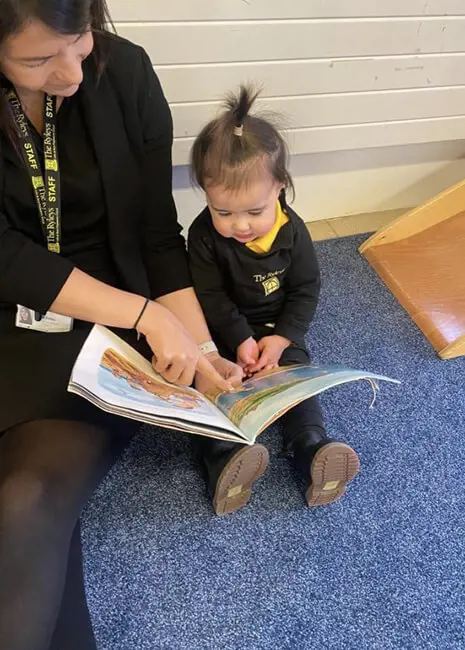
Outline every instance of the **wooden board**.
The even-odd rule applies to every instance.
[[[360,253],[365,257],[429,341],[441,358],[449,359],[465,355],[465,180],[421,206],[407,213],[368,239],[360,248]]]
[[[394,122],[300,129],[284,132],[293,154],[306,154],[313,153],[351,151],[408,144],[419,144],[463,140],[465,133],[465,116],[451,117],[417,120],[407,120]],[[187,163],[190,150],[194,141],[194,137],[181,137],[174,140],[173,153],[173,160],[175,165],[183,165]]]
[[[191,64],[308,59],[314,58],[405,55],[464,52],[465,15],[460,17],[387,19],[381,20],[319,20],[279,21],[267,20],[226,22],[170,23],[122,23],[116,26],[120,35],[143,46],[149,54],[154,64]]]
[[[450,53],[366,58],[347,58],[303,60],[173,65],[156,65],[155,69],[170,102],[204,102],[217,100],[243,82],[250,81],[263,87],[262,98],[368,91],[376,91],[441,87],[465,85],[465,53]]]
[[[461,116],[465,102],[465,85],[451,88],[445,88],[356,93],[330,94],[268,99],[259,99],[253,109],[258,112],[270,111],[283,119],[283,124],[292,129],[300,129],[373,123],[385,123],[398,121]],[[207,122],[217,116],[222,107],[218,102],[197,102],[193,103],[171,103],[176,137],[195,137]]]
[[[351,0],[350,2],[342,0],[262,0],[174,0],[162,2],[158,0],[109,0],[109,7],[114,21],[186,21],[253,20],[265,17],[272,19],[329,18],[351,17],[356,18],[372,17],[465,15],[465,6],[463,0]]]

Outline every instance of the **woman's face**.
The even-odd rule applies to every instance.
[[[13,84],[18,90],[40,91],[53,95],[68,97],[76,92],[83,78],[82,65],[83,61],[92,51],[94,45],[92,32],[90,30],[80,35],[62,35],[52,30],[40,21],[32,20],[20,32],[7,39],[1,49],[0,56],[0,67],[2,72]]]

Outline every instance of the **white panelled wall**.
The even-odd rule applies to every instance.
[[[256,108],[284,113],[287,136],[293,153],[292,168],[297,190],[295,206],[306,222],[349,214],[408,207],[419,203],[465,176],[465,0],[108,0],[118,33],[146,47],[172,108],[175,127],[174,160],[175,195],[182,224],[189,224],[203,204],[202,198],[190,188],[186,164],[193,139],[204,123],[218,111],[220,97],[243,81],[253,81],[265,88]]]

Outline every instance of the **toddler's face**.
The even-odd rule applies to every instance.
[[[277,183],[268,173],[265,177],[242,189],[236,190],[229,190],[220,185],[209,185],[206,189],[207,203],[211,213],[214,227],[221,236],[228,238],[233,238],[244,244],[267,234],[275,222],[277,201],[283,186]]]

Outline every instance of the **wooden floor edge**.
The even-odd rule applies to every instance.
[[[461,356],[465,356],[465,335],[463,335],[437,353],[441,359],[446,360],[456,358]]]
[[[358,249],[359,253],[363,255],[365,250],[370,247],[377,244],[378,240],[382,239],[387,234],[397,227],[399,223],[404,221],[431,207],[435,204],[442,201],[447,197],[461,189],[465,189],[465,179],[462,179],[461,181],[437,194],[425,202],[411,209],[407,209],[405,213],[401,215],[385,226],[381,227],[378,231],[371,235]],[[449,215],[445,215],[443,219],[439,219],[438,223],[449,218]]]

